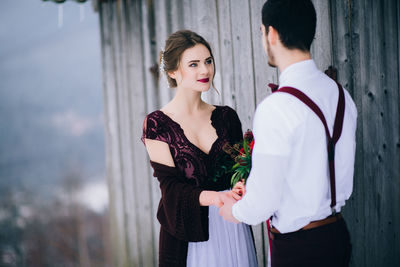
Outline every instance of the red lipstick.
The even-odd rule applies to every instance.
[[[209,78],[206,78],[198,80],[200,82],[204,83],[208,83],[209,82]]]

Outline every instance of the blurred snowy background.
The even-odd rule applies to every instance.
[[[104,135],[103,122],[100,37],[98,15],[94,10],[90,1],[83,3],[68,0],[62,4],[37,0],[1,0],[0,5],[0,266],[108,266],[108,195],[105,176]]]

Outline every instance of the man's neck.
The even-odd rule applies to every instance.
[[[285,49],[281,51],[281,56],[279,57],[279,61],[277,62],[277,66],[280,72],[282,72],[288,67],[291,65],[302,61],[311,59],[311,55],[310,52],[306,52],[299,50],[295,49],[293,50]]]

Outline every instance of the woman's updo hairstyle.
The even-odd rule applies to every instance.
[[[179,30],[169,36],[166,42],[164,51],[160,51],[160,70],[165,72],[168,80],[169,87],[173,88],[177,86],[176,80],[170,77],[167,73],[175,71],[178,69],[180,60],[182,55],[186,49],[194,47],[197,44],[201,44],[205,46],[209,51],[212,58],[214,59],[210,45],[208,43],[205,39],[196,33],[189,30]],[[215,65],[214,60],[213,61],[214,71],[215,69]],[[214,72],[215,77],[215,71]]]

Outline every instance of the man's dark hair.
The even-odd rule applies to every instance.
[[[269,0],[263,5],[262,12],[262,22],[268,33],[268,27],[271,26],[276,29],[283,45],[289,49],[298,49],[304,51],[309,51],[312,42],[314,38],[316,26],[316,12],[311,0]]]

